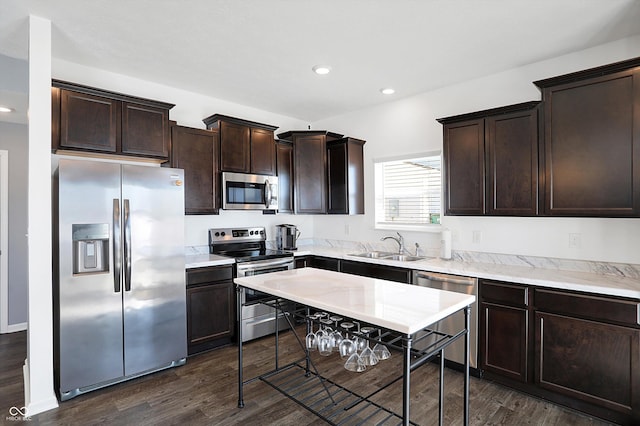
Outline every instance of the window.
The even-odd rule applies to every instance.
[[[441,211],[441,157],[438,153],[416,157],[375,162],[375,214],[376,228],[406,228],[411,227],[425,228],[432,224],[439,224]]]

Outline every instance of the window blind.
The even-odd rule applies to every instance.
[[[432,223],[439,223],[441,208],[441,161],[440,156],[431,156],[381,162],[376,163],[376,224],[387,225],[397,224],[408,225],[424,225]]]

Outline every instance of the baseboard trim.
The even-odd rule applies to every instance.
[[[11,333],[28,330],[27,329],[27,322],[22,323],[7,325],[6,329],[1,333],[3,334]]]

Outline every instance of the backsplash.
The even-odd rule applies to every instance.
[[[601,275],[610,275],[637,279],[640,278],[640,265],[634,264],[610,263],[605,262],[552,258],[529,256],[463,251],[453,251],[453,260],[465,262],[496,264],[515,266],[520,266],[544,269],[593,273]]]
[[[609,263],[603,262],[529,256],[453,250],[452,255],[452,260],[470,263],[496,264],[503,265],[529,267],[550,270],[556,270],[582,272],[631,278],[640,280],[640,264]],[[310,245],[365,252],[374,250],[385,251],[397,251],[397,245],[392,242],[358,243],[360,242],[320,239],[300,239],[297,246]],[[440,253],[439,248],[428,248],[419,247],[420,256],[439,257]],[[414,247],[407,245],[409,252],[414,255]]]

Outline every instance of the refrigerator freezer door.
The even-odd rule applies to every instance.
[[[125,376],[136,374],[187,357],[185,264],[184,257],[184,206],[183,171],[178,169],[123,165],[123,179],[122,183],[124,248],[125,256],[123,264],[125,281],[123,286],[124,308],[124,344]]]
[[[58,298],[59,308],[59,359],[60,391],[64,392],[117,378],[123,376],[122,341],[122,294],[114,289],[113,268],[113,214],[114,200],[120,200],[120,164],[60,159],[59,164],[58,192],[59,204],[59,230],[58,234],[59,266]],[[103,260],[109,263],[97,273],[73,273],[73,224],[95,224],[109,229],[108,256]]]

